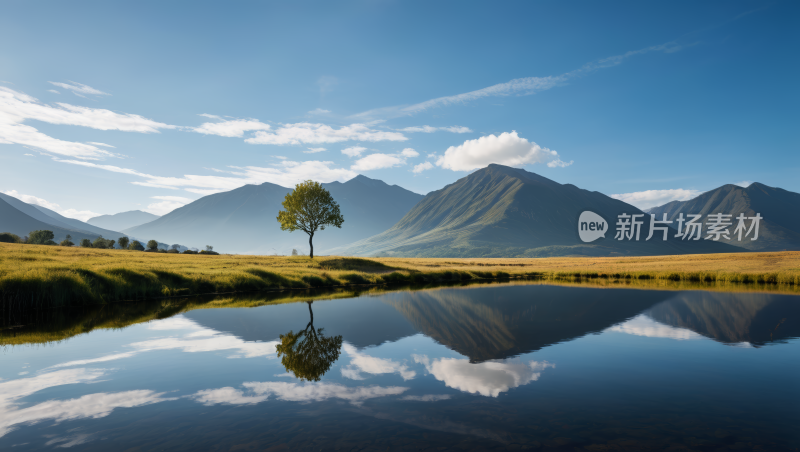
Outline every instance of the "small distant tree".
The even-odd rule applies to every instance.
[[[146,250],[145,249],[144,247],[139,241],[136,240],[132,241],[128,247],[129,250],[142,251]]]
[[[22,239],[18,236],[15,234],[8,232],[2,232],[4,233],[0,233],[0,242],[9,243],[22,243]]]
[[[210,252],[214,251],[213,250],[213,246],[207,245],[206,244],[205,251]]]
[[[88,248],[92,247],[92,242],[87,238],[85,238],[80,241],[80,246],[83,247]]]
[[[65,239],[61,242],[58,244],[61,246],[65,246],[70,247],[74,246],[74,244],[71,240],[71,235],[68,234]]]
[[[298,256],[298,251],[295,249],[293,249],[291,255],[294,256]]]
[[[150,251],[154,251],[158,249],[158,242],[155,240],[149,240],[147,243],[147,250]]]
[[[94,248],[103,249],[107,248],[107,240],[102,237],[102,235],[101,235],[93,241],[92,246]]]
[[[171,244],[171,249],[175,250],[179,250],[181,246],[182,245],[177,244],[173,244],[172,246]]]
[[[121,249],[127,249],[129,244],[129,238],[123,236],[118,239],[118,241],[117,241]]]
[[[299,229],[309,234],[310,257],[313,258],[313,237],[317,230],[323,230],[330,225],[340,228],[344,220],[340,212],[339,206],[328,191],[317,182],[309,180],[296,185],[293,191],[287,194],[282,204],[285,210],[279,212],[277,219],[282,229],[292,232]]]
[[[54,245],[57,244],[53,241],[54,237],[54,232],[47,230],[37,230],[29,233],[29,243],[33,244],[46,245]]]

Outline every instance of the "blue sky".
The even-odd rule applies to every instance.
[[[521,167],[557,181],[616,196],[643,207],[686,198],[727,183],[760,182],[800,193],[797,82],[800,77],[800,5],[795,2],[405,2],[383,1],[327,2],[146,2],[7,2],[0,22],[0,190],[78,218],[138,209],[161,214],[206,194],[252,183],[271,182],[289,186],[303,179],[344,181],[359,173],[421,193],[436,190],[491,162]]]

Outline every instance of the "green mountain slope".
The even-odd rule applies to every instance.
[[[666,212],[670,220],[676,219],[681,214],[702,214],[705,222],[706,215],[717,213],[732,214],[732,225],[729,229],[731,233],[728,243],[751,250],[762,251],[800,250],[800,194],[754,182],[747,188],[729,184],[705,193],[689,201],[675,201],[648,210],[659,218]],[[753,217],[758,212],[763,218],[760,223],[758,239],[754,241],[743,238],[741,242],[732,234],[736,226],[735,218],[742,212],[748,217]],[[746,221],[748,229],[751,221]]]
[[[149,222],[158,219],[160,216],[137,210],[108,215],[103,215],[89,219],[86,223],[102,228],[114,230],[122,230],[135,227]]]
[[[137,239],[155,239],[162,242],[175,243],[196,247],[211,245],[221,252],[232,253],[269,254],[288,254],[294,248],[303,253],[308,253],[308,236],[300,230],[292,233],[281,231],[276,218],[284,197],[291,189],[268,183],[258,185],[247,185],[231,191],[206,196],[148,223],[124,231]],[[339,204],[345,221],[341,229],[331,228],[319,232],[314,236],[315,252],[325,254],[328,249],[364,239],[387,229],[393,225],[424,196],[361,175],[345,183],[336,182],[324,184]]]
[[[649,231],[649,216],[645,216],[639,241],[614,241],[617,214],[642,214],[639,209],[600,193],[587,191],[570,184],[561,184],[525,170],[492,164],[467,176],[444,188],[430,193],[395,225],[383,233],[349,246],[335,249],[333,253],[345,255],[383,255],[413,257],[537,257],[563,255],[655,255],[744,251],[734,246],[704,241],[688,244],[672,239],[674,232],[670,233],[670,240],[645,239]],[[605,237],[591,243],[583,243],[578,236],[578,217],[585,210],[593,211],[607,220],[610,229]]]

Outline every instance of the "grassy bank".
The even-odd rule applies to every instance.
[[[609,280],[648,280],[716,282],[800,286],[800,252],[758,253],[648,257],[602,258],[490,259],[442,259],[382,258],[368,259],[329,257],[320,258],[224,255],[216,256],[146,253],[134,251],[88,249],[0,243],[0,298],[4,310],[99,304],[116,301],[200,294],[399,283],[418,284],[524,277],[557,280],[581,278]]]

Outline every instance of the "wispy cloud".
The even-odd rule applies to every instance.
[[[750,186],[753,182],[754,181],[742,181],[734,183],[734,185],[740,186],[746,188]]]
[[[419,164],[415,165],[412,171],[415,173],[420,173],[427,170],[434,168],[434,165],[430,162],[426,162]]]
[[[353,115],[354,118],[369,118],[409,116],[429,109],[457,104],[461,104],[487,97],[518,95],[522,96],[535,94],[565,84],[569,81],[596,71],[600,69],[616,66],[631,57],[652,52],[674,53],[683,47],[675,42],[661,44],[590,62],[575,70],[554,76],[520,78],[472,91],[450,96],[445,96],[410,105],[393,106],[375,109]]]
[[[280,126],[273,132],[264,130],[255,132],[254,136],[245,140],[249,144],[291,145],[304,144],[319,144],[334,143],[346,141],[365,141],[369,142],[388,141],[404,141],[408,139],[402,133],[372,129],[364,124],[353,124],[336,129],[328,125],[316,123],[298,123],[294,124],[284,124]]]
[[[302,151],[305,153],[317,153],[326,151],[327,149],[323,147],[318,147],[314,148],[308,148],[308,150],[306,151]]]
[[[367,148],[359,146],[353,146],[341,150],[342,154],[346,155],[351,158],[359,156],[365,151],[367,150]]]
[[[324,109],[320,108],[316,108],[316,109],[310,111],[307,113],[311,115],[315,115],[328,114],[332,112],[329,110]]]
[[[440,127],[436,127],[426,125],[422,126],[416,126],[408,127],[398,130],[405,132],[413,133],[417,132],[426,133],[432,133],[438,131],[445,131],[453,133],[471,133],[473,132],[470,128],[461,126]]]
[[[176,196],[153,196],[152,199],[157,199],[159,202],[149,204],[145,210],[153,214],[161,216],[170,212],[191,202],[192,202],[192,199]]]
[[[90,95],[104,96],[111,95],[86,85],[72,81],[70,83],[54,82],[50,81],[49,83],[56,86],[66,89],[81,97],[86,97],[83,95]]]
[[[268,130],[272,127],[255,119],[234,119],[232,120],[224,120],[214,123],[210,122],[204,123],[201,126],[191,129],[195,132],[210,135],[215,135],[225,137],[243,137],[245,132],[263,130]],[[219,119],[219,116],[204,114],[200,116]]]
[[[358,160],[351,166],[351,170],[356,171],[365,171],[388,168],[405,165],[408,158],[413,158],[419,156],[418,152],[411,148],[407,148],[396,154],[375,153],[368,155]]]
[[[42,103],[32,97],[5,87],[0,86],[0,144],[18,144],[35,148],[51,153],[81,159],[98,159],[115,155],[94,145],[60,140],[39,132],[36,128],[22,123],[27,120],[35,120],[54,124],[79,126],[102,130],[114,130],[144,133],[157,133],[162,129],[175,129],[175,126],[151,120],[138,115],[113,112],[109,110],[76,106],[64,103],[58,103],[53,106]]]
[[[703,191],[688,189],[667,189],[665,190],[646,190],[644,191],[610,195],[610,197],[623,201],[636,207],[643,210],[662,205],[672,201],[686,201],[694,198],[701,194]]]

